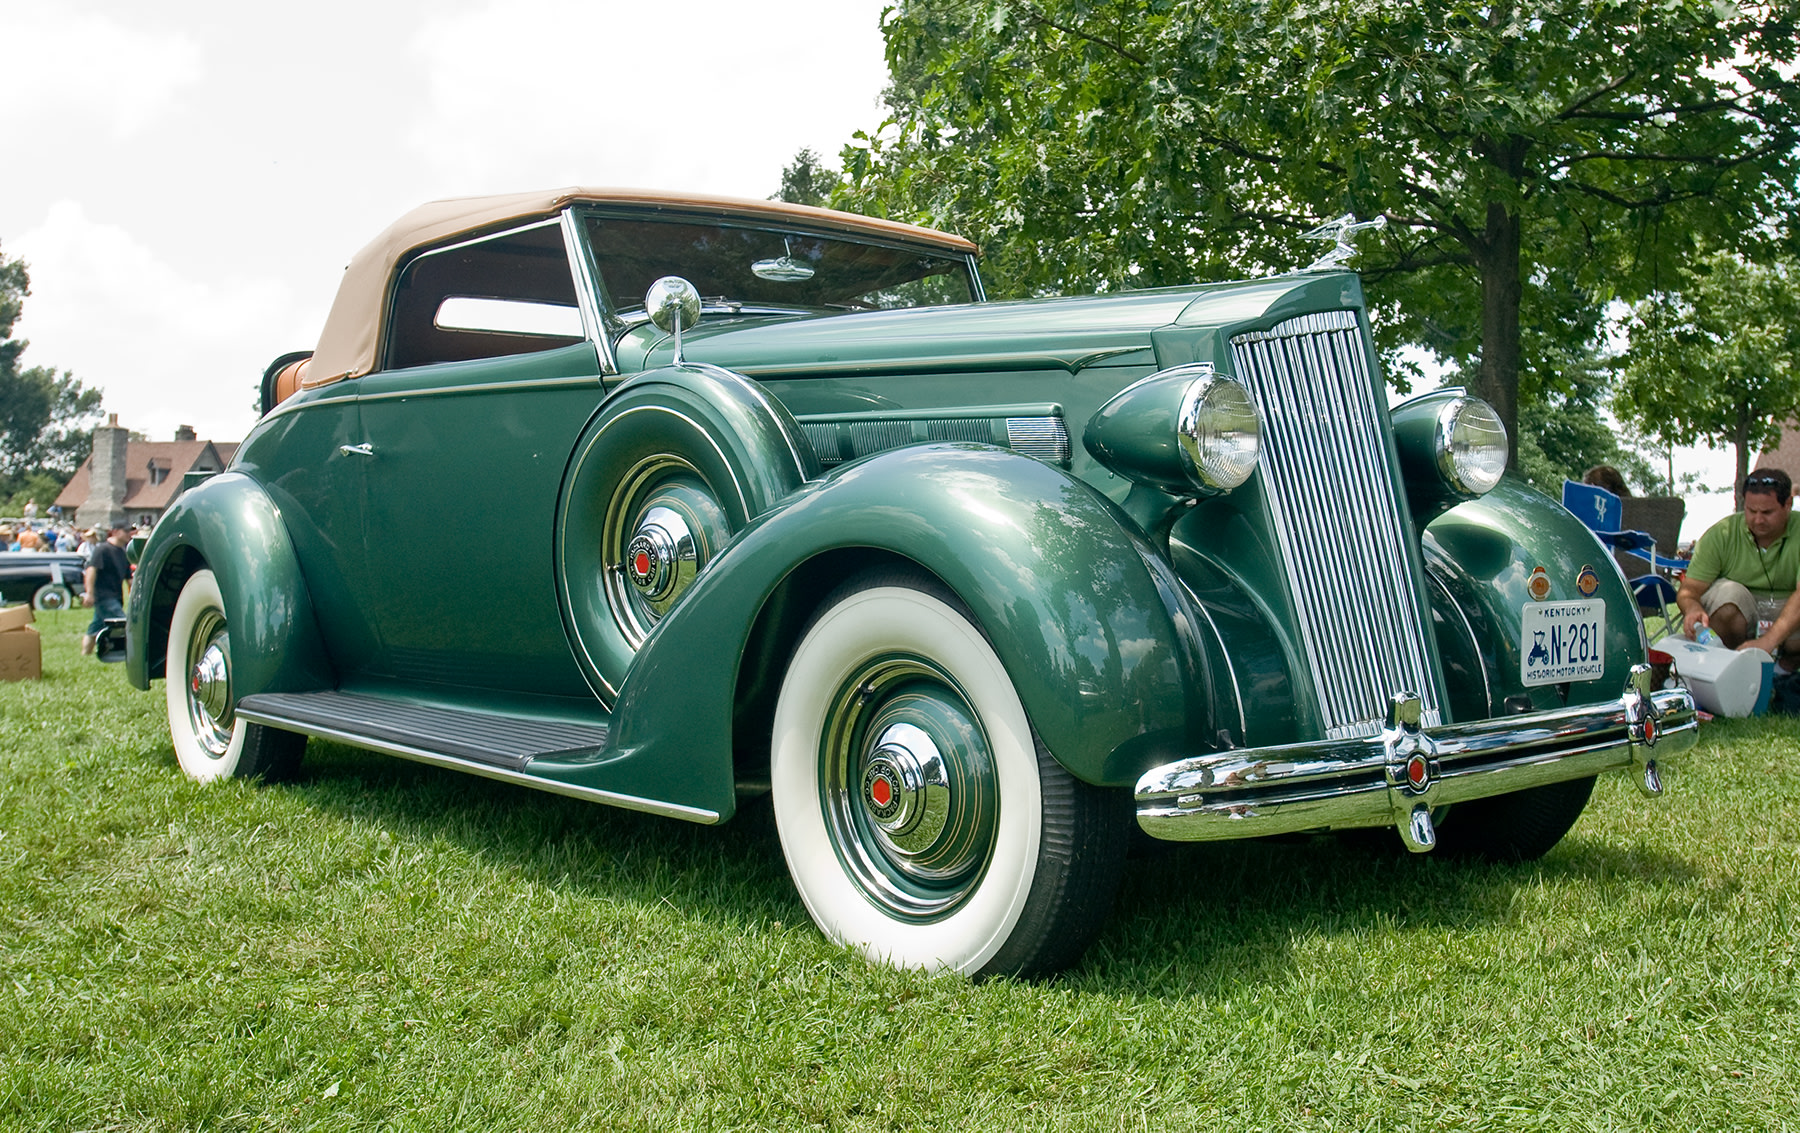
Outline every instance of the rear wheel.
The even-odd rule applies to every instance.
[[[190,576],[179,594],[170,622],[165,674],[167,714],[177,759],[185,774],[201,782],[230,777],[282,778],[292,774],[299,764],[307,737],[238,720],[235,715],[236,698],[231,679],[231,652],[225,612],[215,576],[203,569]]]
[[[997,654],[960,605],[928,576],[888,573],[855,579],[829,596],[797,647],[783,681],[775,715],[771,773],[776,824],[790,873],[812,917],[826,935],[877,960],[907,967],[952,968],[972,975],[1048,973],[1076,961],[1105,920],[1121,875],[1129,825],[1128,796],[1076,781],[1042,748]]]
[[[32,600],[33,609],[40,611],[57,611],[69,609],[74,601],[70,588],[60,583],[47,583],[37,589]]]

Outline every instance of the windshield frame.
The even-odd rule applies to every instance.
[[[961,266],[969,295],[968,304],[987,300],[976,255],[925,242],[881,238],[829,226],[798,223],[773,224],[756,219],[723,216],[711,211],[663,208],[649,214],[641,207],[621,207],[595,204],[570,206],[568,229],[579,241],[583,283],[592,287],[597,313],[611,340],[648,321],[640,306],[618,307],[607,283],[599,252],[593,245],[590,218],[627,220],[647,223],[700,224],[765,233],[772,236],[817,239],[924,254]],[[707,295],[701,318],[709,314],[836,315],[856,313],[854,308],[775,303],[768,300],[726,296],[724,305]]]

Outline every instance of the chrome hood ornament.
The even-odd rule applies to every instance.
[[[1362,230],[1386,228],[1387,220],[1384,214],[1367,221],[1357,222],[1353,213],[1345,213],[1303,234],[1302,239],[1332,242],[1335,246],[1303,269],[1302,272],[1316,272],[1332,270],[1346,264],[1357,255],[1357,250],[1351,240],[1352,235]]]

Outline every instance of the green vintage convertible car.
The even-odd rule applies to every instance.
[[[1693,743],[1694,711],[1685,691],[1651,689],[1635,606],[1605,550],[1561,507],[1503,473],[1507,438],[1487,404],[1447,389],[1389,408],[1357,276],[1331,267],[1236,283],[1021,302],[985,301],[973,244],[934,230],[787,204],[609,190],[569,190],[432,203],[402,218],[354,258],[313,353],[278,360],[264,380],[264,414],[227,470],[186,491],[144,547],[128,616],[128,673],[140,689],[162,677],[179,765],[197,779],[289,772],[311,735],[593,801],[713,824],[767,793],[797,891],[824,934],[883,961],[983,974],[1052,972],[1078,958],[1108,913],[1134,826],[1155,839],[1203,840],[1378,827],[1409,848],[1515,858],[1543,855],[1576,821],[1598,772],[1626,768],[1649,795],[1661,792],[1660,759]]]

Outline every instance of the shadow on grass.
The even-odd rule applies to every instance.
[[[642,903],[669,903],[702,920],[723,924],[804,923],[807,914],[788,882],[767,799],[750,800],[733,820],[718,826],[706,826],[592,803],[314,739],[309,744],[298,777],[273,788],[296,791],[312,806],[352,822],[369,823],[409,842],[447,840],[484,860],[528,878],[587,896]]]
[[[1581,838],[1580,827],[1542,862],[1501,865],[1411,855],[1367,842],[1325,837],[1172,846],[1131,862],[1114,913],[1083,961],[1066,978],[1072,988],[1105,994],[1228,996],[1241,987],[1283,980],[1292,969],[1294,941],[1321,934],[1347,937],[1419,928],[1467,931],[1519,918],[1516,896],[1521,889],[1569,884],[1625,899],[1633,888],[1683,889],[1701,880],[1690,863],[1670,855]],[[730,823],[709,827],[616,809],[314,740],[297,780],[269,789],[292,790],[319,811],[388,831],[394,838],[422,844],[442,839],[523,877],[597,900],[672,905],[701,924],[745,928],[806,922],[806,912],[789,882],[767,798],[750,800]],[[175,769],[166,749],[145,754]]]
[[[1548,857],[1536,862],[1500,864],[1409,853],[1374,839],[1321,836],[1177,845],[1131,865],[1111,921],[1075,975],[1082,987],[1136,993],[1228,996],[1243,986],[1283,979],[1292,969],[1294,941],[1318,935],[1347,937],[1419,929],[1467,932],[1520,918],[1516,897],[1522,889],[1572,884],[1605,900],[1610,892],[1625,900],[1631,888],[1687,889],[1703,879],[1691,863],[1673,855],[1582,839],[1579,826]]]

